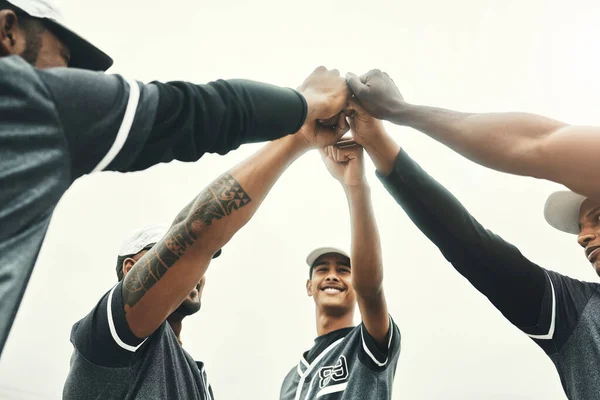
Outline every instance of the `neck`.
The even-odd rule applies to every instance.
[[[335,315],[329,314],[318,308],[317,307],[316,314],[317,331],[318,337],[340,329],[351,327],[353,326],[353,314],[352,310],[341,315]]]
[[[182,328],[182,321],[184,317],[184,316],[177,313],[172,313],[167,319],[167,321],[171,327],[181,345],[181,343],[180,336]]]

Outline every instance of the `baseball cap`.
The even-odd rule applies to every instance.
[[[338,248],[334,247],[320,247],[310,252],[306,259],[306,262],[311,269],[316,260],[323,255],[331,253],[334,253],[342,255],[348,258],[350,258],[347,252]]]
[[[551,194],[547,200],[544,209],[544,216],[547,222],[553,227],[564,232],[577,235],[580,233],[579,224],[579,215],[582,203],[586,200],[586,197],[571,191],[558,191]]]
[[[50,0],[8,0],[6,1],[30,16],[36,18],[43,20],[48,28],[61,40],[68,46],[71,54],[71,59],[68,67],[84,69],[95,71],[105,71],[112,66],[113,62],[112,58],[67,27],[64,23],[62,14],[56,5]]]
[[[153,225],[149,225],[131,232],[127,238],[123,241],[117,257],[122,257],[134,255],[143,250],[148,250],[164,237],[169,230],[169,226],[158,224]],[[222,252],[221,248],[213,255],[212,259],[219,257]],[[117,263],[117,264],[117,274],[122,266]]]

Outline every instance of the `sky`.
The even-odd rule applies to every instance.
[[[597,19],[600,6],[594,1],[529,0],[381,1],[193,1],[175,0],[155,4],[142,0],[87,2],[64,0],[59,3],[70,26],[113,56],[116,65],[109,71],[145,82],[179,80],[203,83],[222,78],[247,78],[295,88],[318,65],[361,73],[376,67],[390,73],[408,102],[474,112],[524,111],[546,115],[572,124],[599,125],[597,94],[600,88],[598,48],[600,35]],[[350,248],[350,227],[346,200],[339,184],[330,177],[315,151],[295,162],[275,186],[255,216],[225,247],[222,256],[209,267],[201,312],[185,320],[181,337],[187,351],[205,363],[217,399],[277,399],[281,381],[316,337],[313,303],[305,291],[305,256],[316,246],[335,245]],[[170,163],[132,174],[104,172],[81,178],[66,193],[56,209],[28,289],[0,363],[0,399],[60,399],[72,351],[69,335],[72,324],[87,314],[115,282],[114,265],[119,245],[130,231],[146,224],[170,222],[180,209],[216,177],[260,148],[259,144],[243,146],[225,156],[207,155],[195,163]],[[446,262],[437,249],[413,225],[376,178],[373,165],[367,161],[367,172],[382,241],[388,309],[402,331],[402,347],[392,396],[395,400],[566,399],[552,362],[532,341],[506,321],[500,313]],[[578,279],[598,281],[573,236],[553,230],[544,222],[542,210],[547,195],[561,186],[533,179],[506,175],[480,167],[414,130],[385,124],[388,131],[421,166],[456,195],[480,222],[512,243],[537,264]]]

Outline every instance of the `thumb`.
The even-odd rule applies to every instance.
[[[346,82],[351,91],[358,97],[360,97],[360,94],[365,91],[366,86],[356,74],[349,72],[346,75]]]

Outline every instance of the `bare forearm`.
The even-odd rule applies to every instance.
[[[352,275],[353,285],[359,296],[366,297],[370,297],[379,294],[382,285],[383,275],[380,240],[371,201],[370,189],[366,183],[360,186],[345,187],[350,213],[352,237],[351,255],[352,265]]]
[[[501,171],[519,175],[523,175],[550,179],[555,160],[545,157],[544,147],[550,136],[558,130],[566,126],[564,123],[537,115],[522,113],[484,113],[480,114],[464,113],[423,106],[407,105],[392,118],[393,122],[415,128],[479,164]]]

